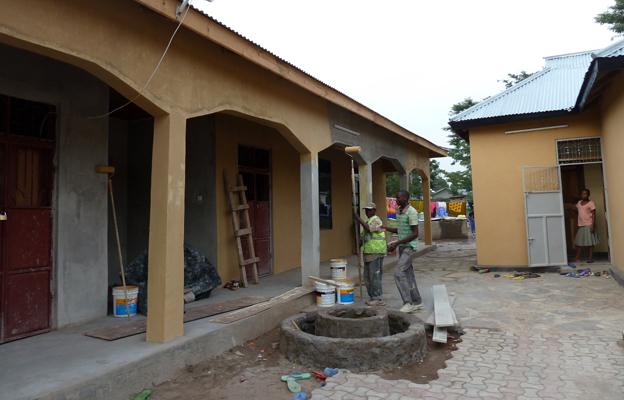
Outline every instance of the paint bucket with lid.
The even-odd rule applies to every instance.
[[[354,304],[354,284],[352,281],[344,280],[342,281],[337,281],[338,285],[336,293],[337,303],[340,304]]]
[[[347,259],[330,259],[331,280],[343,280],[347,279]]]
[[[322,307],[330,307],[335,305],[336,295],[336,289],[334,286],[322,283],[323,282],[316,282],[315,284],[316,298],[316,302],[317,306]]]
[[[127,298],[126,295],[126,291],[122,285],[117,287],[113,287],[112,291],[113,297],[113,313],[114,317],[122,317],[135,316],[137,312],[138,286],[127,286]]]

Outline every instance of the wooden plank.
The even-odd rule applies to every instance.
[[[449,303],[446,286],[444,285],[434,285],[432,289],[434,301],[435,327],[449,327],[454,326],[455,322],[452,315],[453,311]]]
[[[268,301],[270,298],[262,297],[244,297],[219,303],[200,305],[188,308],[184,315],[184,323],[221,314],[262,303]],[[126,319],[120,320],[114,325],[83,333],[87,336],[105,340],[112,341],[146,332],[146,320],[144,319],[134,319],[130,321]]]
[[[257,304],[252,306],[225,314],[209,320],[210,322],[226,324],[238,321],[245,318],[252,316],[267,310],[277,305],[299,298],[312,292],[314,289],[307,287],[297,287],[286,292],[278,296],[273,298],[266,302]]]
[[[434,326],[435,326],[435,321],[434,312],[432,311],[425,320],[424,323],[425,325]]]
[[[441,343],[447,343],[447,330],[446,328],[436,327],[438,326],[434,327],[432,339],[434,342]]]
[[[247,187],[243,185],[244,186],[232,186],[228,189],[232,192],[242,191],[246,191],[247,189]]]
[[[244,297],[233,300],[211,304],[200,305],[188,308],[184,315],[184,322],[188,322],[216,315],[240,309],[268,301],[271,298],[265,297]]]
[[[248,204],[244,204],[242,205],[234,206],[232,207],[232,211],[235,212],[247,210],[249,209],[249,205]]]

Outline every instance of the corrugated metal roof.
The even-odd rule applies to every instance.
[[[600,58],[606,58],[624,56],[624,39],[600,50],[587,51],[546,57],[544,69],[534,74],[530,77],[495,96],[491,97],[456,115],[451,118],[451,124],[484,119],[519,115],[572,110],[577,104],[578,97],[588,70],[593,60]]]

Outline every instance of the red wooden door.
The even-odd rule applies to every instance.
[[[11,340],[47,331],[50,327],[50,314],[51,294],[50,290],[51,270],[51,205],[53,178],[53,143],[21,138],[19,139],[0,139],[2,151],[0,174],[0,212],[6,213],[6,219],[0,222],[0,342]]]
[[[267,172],[260,172],[247,169],[245,170],[241,169],[241,173],[244,183],[247,188],[246,194],[249,206],[249,214],[253,235],[253,241],[255,254],[260,260],[258,264],[258,271],[259,275],[267,275],[272,273],[271,234],[271,213],[270,190],[270,174]],[[249,256],[244,254],[246,258]]]

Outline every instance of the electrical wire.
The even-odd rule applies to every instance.
[[[88,119],[98,119],[106,117],[126,107],[131,104],[142,95],[149,85],[155,76],[161,65],[165,57],[168,52],[176,35],[183,23],[191,7],[189,2],[183,15],[175,29],[172,34],[158,62],[149,77],[145,84],[133,98],[129,100],[124,104],[106,113],[100,115],[88,117]]]

